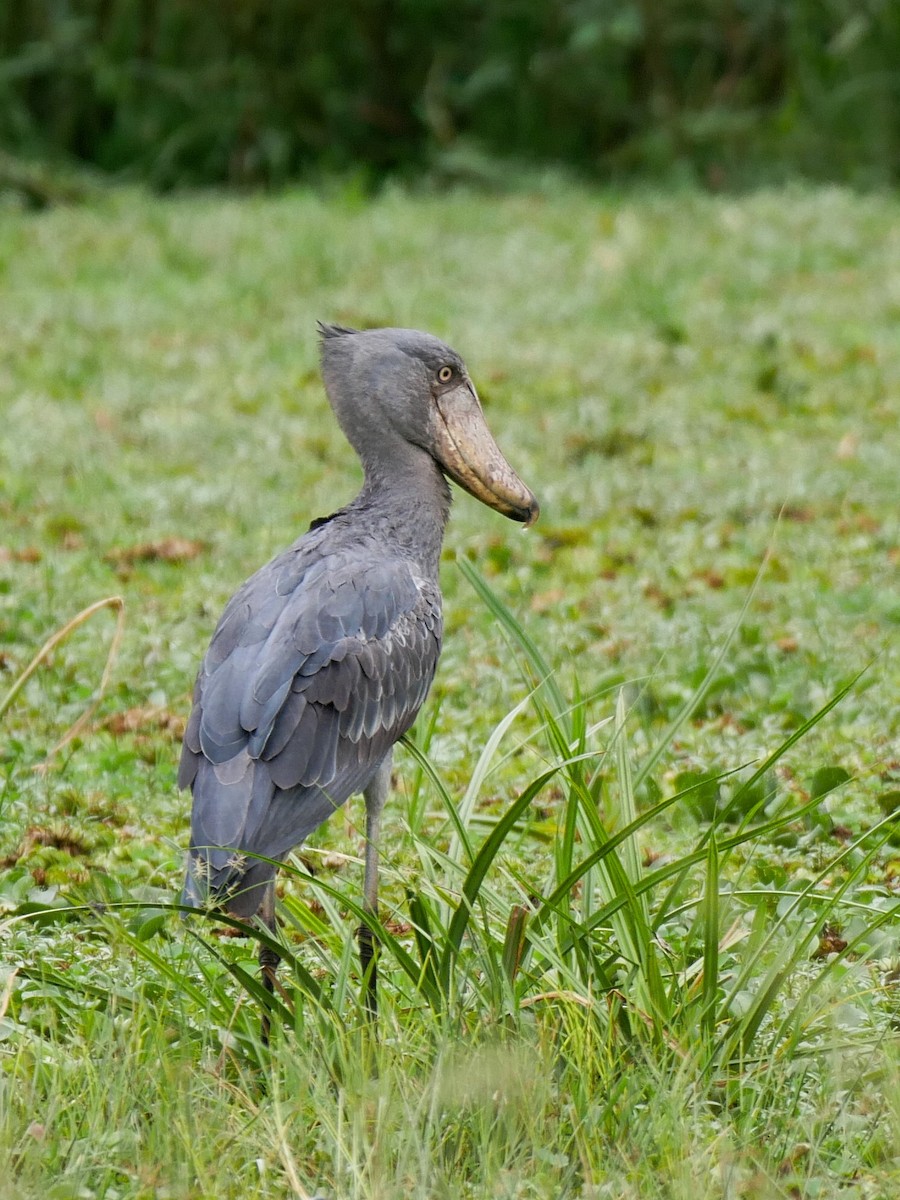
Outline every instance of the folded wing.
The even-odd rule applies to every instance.
[[[190,864],[185,896],[190,900],[228,897],[234,912],[251,914],[274,868],[251,857],[281,858],[353,794],[364,788],[389,748],[411,726],[432,682],[441,646],[440,596],[435,586],[416,577],[406,561],[337,553],[310,561],[300,545],[274,560],[244,585],[227,606],[197,678],[193,709],[184,740],[178,784],[193,790]]]

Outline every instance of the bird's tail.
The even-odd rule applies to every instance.
[[[188,854],[181,903],[190,907],[207,911],[219,909],[241,918],[251,918],[259,909],[266,890],[273,880],[277,869],[274,863],[222,848],[192,846]]]

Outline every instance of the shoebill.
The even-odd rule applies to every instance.
[[[362,463],[365,481],[356,499],[330,516],[313,522],[308,532],[248,579],[227,604],[199,671],[181,757],[179,785],[193,791],[190,846],[184,897],[186,904],[218,906],[241,918],[256,917],[274,931],[274,865],[261,859],[282,860],[352,795],[363,793],[366,809],[364,911],[377,913],[379,830],[391,777],[392,747],[413,723],[432,683],[441,648],[442,628],[439,558],[451,501],[448,478],[494,510],[527,526],[538,517],[538,502],[508,464],[489,431],[474,387],[461,357],[434,336],[398,327],[360,331],[321,323],[321,357],[326,392],[339,424]],[[376,995],[373,934],[365,923],[359,930],[359,949],[369,1011],[375,1013]],[[265,986],[273,990],[278,958],[262,946],[260,958]]]

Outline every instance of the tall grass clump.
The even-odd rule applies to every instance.
[[[818,1178],[885,1174],[899,1147],[897,1113],[871,1101],[897,1076],[888,1008],[881,995],[879,968],[895,954],[900,903],[869,883],[869,867],[890,834],[891,817],[843,845],[816,871],[779,888],[759,882],[755,857],[812,818],[823,793],[791,797],[777,786],[775,767],[855,686],[851,680],[763,758],[673,790],[660,781],[672,746],[727,656],[727,640],[697,688],[655,741],[640,736],[625,691],[590,697],[567,692],[532,638],[470,564],[461,569],[511,643],[529,691],[487,737],[461,797],[446,784],[428,752],[434,721],[406,744],[413,765],[405,829],[416,870],[384,861],[386,900],[376,926],[382,1010],[377,1031],[366,1018],[353,933],[363,915],[358,887],[323,878],[295,859],[285,869],[293,881],[280,905],[282,988],[272,997],[258,983],[253,950],[270,935],[225,917],[210,919],[249,937],[225,940],[196,918],[182,932],[160,895],[141,902],[108,884],[80,908],[32,910],[7,923],[7,932],[34,921],[101,934],[100,960],[63,971],[32,960],[5,993],[5,1026],[21,1039],[15,1071],[32,1061],[30,1093],[13,1098],[0,1134],[38,1178],[38,1149],[24,1133],[27,1111],[60,1105],[59,1063],[67,1060],[92,1121],[120,1131],[103,1152],[84,1143],[69,1114],[54,1116],[70,1129],[77,1177],[93,1195],[102,1183],[130,1196],[141,1145],[164,1157],[172,1195],[202,1184],[232,1195],[221,1164],[232,1160],[243,1195],[263,1195],[274,1182],[303,1197],[322,1187],[339,1197],[494,1195],[502,1180],[532,1181],[513,1195],[721,1196],[725,1180],[757,1180],[759,1197]],[[494,773],[531,762],[513,800],[499,814],[481,804]],[[138,1112],[107,1080],[115,1060],[140,1073]],[[444,837],[426,836],[422,816],[428,794],[440,800],[449,821]],[[261,1011],[273,1026],[270,1047],[260,1043]],[[540,859],[520,852],[537,838],[548,850]]]

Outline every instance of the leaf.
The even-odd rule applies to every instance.
[[[701,1020],[704,1032],[710,1040],[714,1037],[717,1021],[716,999],[718,994],[719,976],[719,862],[716,838],[712,836],[708,842],[707,867],[703,907],[704,915],[704,933]]]
[[[686,771],[678,774],[674,782],[675,792],[688,793],[688,806],[698,821],[711,822],[716,818],[720,796],[719,775],[695,771]]]
[[[813,775],[809,787],[810,799],[820,799],[844,784],[852,778],[844,768],[837,766],[819,768]]]
[[[522,959],[525,943],[525,936],[528,917],[528,911],[523,905],[514,905],[510,912],[503,945],[502,960],[505,973],[510,982],[514,982],[517,973]]]
[[[140,911],[130,923],[131,931],[140,942],[145,942],[149,940],[162,930],[167,920],[167,912],[162,910],[156,911],[150,909]]]

